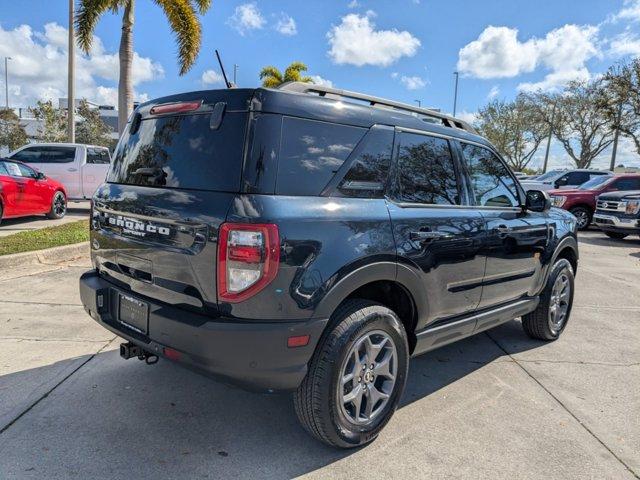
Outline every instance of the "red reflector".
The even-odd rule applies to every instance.
[[[165,104],[157,105],[151,108],[150,113],[151,115],[157,114],[176,113],[187,112],[196,110],[201,107],[202,101],[200,100],[198,101],[187,102],[169,103]]]
[[[163,352],[165,357],[171,360],[179,360],[181,357],[181,353],[178,351],[174,349],[167,347],[163,347]]]
[[[228,260],[239,261],[249,263],[259,263],[262,259],[262,253],[260,247],[244,246],[228,246]]]
[[[289,337],[287,341],[287,345],[289,348],[302,347],[308,345],[310,339],[310,335],[304,335],[300,336],[295,336]]]

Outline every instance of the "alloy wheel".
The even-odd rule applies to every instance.
[[[66,212],[67,207],[64,195],[61,193],[57,193],[54,199],[53,209],[54,213],[57,217],[62,217]]]
[[[367,424],[377,417],[386,407],[393,392],[397,377],[398,359],[397,349],[393,340],[386,332],[379,330],[364,333],[354,344],[342,365],[339,389],[339,399],[342,412],[348,420],[356,424]]]
[[[549,312],[549,321],[550,327],[553,333],[556,334],[561,330],[566,320],[571,296],[571,286],[567,274],[562,270],[557,277],[554,283],[551,294]]]

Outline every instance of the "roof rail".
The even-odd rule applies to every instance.
[[[424,116],[436,121],[447,127],[461,129],[473,134],[477,134],[474,128],[468,123],[458,118],[444,114],[434,110],[425,108],[417,107],[407,104],[356,92],[303,82],[286,82],[277,87],[280,90],[302,93],[313,93],[322,97],[338,99],[343,98],[365,102],[374,107],[379,107],[397,110]]]

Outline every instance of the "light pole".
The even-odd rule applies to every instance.
[[[234,64],[233,77],[233,82],[236,87],[237,85],[237,71],[239,67],[239,65],[238,64]]]
[[[454,99],[453,112],[453,116],[457,115],[456,114],[457,106],[458,86],[459,78],[459,72],[455,71],[454,73],[455,77],[455,82]]]
[[[74,110],[75,106],[74,77],[75,64],[74,43],[74,0],[69,0],[69,4],[68,51],[68,97],[67,101],[68,133],[68,141],[71,143],[75,143],[75,125]]]
[[[417,104],[420,109],[421,107],[421,100],[417,99],[415,100],[414,100]]]
[[[618,146],[620,125],[623,105],[620,101],[617,117],[616,128],[615,127],[613,146],[611,158],[610,163],[610,171],[614,171],[615,167],[615,163],[616,159]]]
[[[6,108],[8,111],[9,107],[9,103],[8,74],[8,60],[12,59],[10,57],[4,57],[5,71],[5,92]]]

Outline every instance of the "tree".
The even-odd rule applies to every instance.
[[[545,137],[548,130],[540,111],[524,95],[520,95],[513,101],[509,102],[495,100],[479,110],[476,126],[480,133],[493,143],[509,164],[511,168],[517,171],[523,171],[531,161]]]
[[[12,109],[0,109],[0,147],[7,147],[8,151],[11,151],[27,143],[28,137],[24,128],[20,123],[19,118]]]
[[[302,76],[302,72],[306,72],[308,69],[307,65],[301,62],[297,61],[290,64],[285,70],[284,75],[282,73],[279,69],[274,66],[267,66],[262,69],[260,73],[260,77],[263,87],[274,88],[286,82],[298,82],[313,83],[311,77],[307,76]]]
[[[574,162],[577,168],[589,168],[593,160],[613,143],[614,126],[608,119],[602,106],[604,87],[602,79],[591,81],[578,81],[570,82],[563,92],[553,94],[538,92],[527,97],[538,110],[540,115],[548,125],[554,135]],[[555,115],[550,113],[555,111]]]
[[[36,108],[29,108],[32,114],[39,122],[38,132],[36,137],[38,141],[45,142],[49,142],[53,143],[66,141],[67,137],[67,116],[65,110],[54,108],[51,101],[47,101],[38,101]]]
[[[614,127],[619,129],[620,134],[630,139],[634,142],[637,153],[640,154],[640,58],[636,58],[632,62],[611,67],[604,77],[605,92],[603,97],[602,106],[606,118]]]
[[[90,107],[86,99],[81,100],[77,113],[81,119],[76,128],[76,142],[81,143],[111,147],[113,142],[109,134],[111,130],[103,121],[100,117],[98,110]]]
[[[121,134],[133,107],[133,84],[132,79],[134,10],[135,0],[81,0],[75,20],[78,42],[81,49],[87,54],[90,50],[93,42],[93,34],[99,18],[108,11],[115,13],[123,10],[122,25],[119,52],[119,64],[120,70],[118,90],[118,123]],[[154,0],[155,3],[163,9],[178,43],[178,61],[180,68],[180,75],[185,74],[194,64],[201,46],[201,26],[198,14],[203,15],[211,7],[211,0]]]

